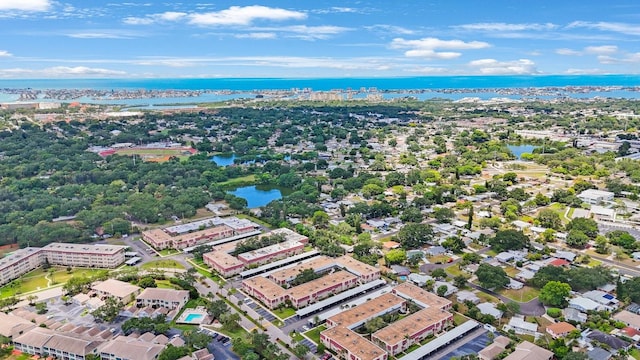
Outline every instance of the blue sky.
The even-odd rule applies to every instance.
[[[468,0],[328,1],[229,1],[186,0],[182,2],[142,0],[113,1],[81,0],[0,0],[0,78],[255,77],[384,77],[395,76],[551,74],[640,74],[640,2],[633,0],[540,0],[534,1]]]

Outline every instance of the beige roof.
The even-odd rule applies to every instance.
[[[450,313],[437,308],[426,308],[415,313],[407,317],[393,323],[378,331],[372,335],[389,345],[394,345],[405,340],[405,336],[412,337],[416,334],[433,325],[434,325],[454,316]]]
[[[125,298],[140,291],[142,289],[135,285],[125,282],[114,279],[110,279],[97,283],[92,286],[92,289],[98,291],[109,294],[112,296],[120,298]]]
[[[495,338],[493,342],[485,347],[485,348],[479,351],[478,354],[481,359],[487,360],[491,360],[495,358],[506,349],[506,346],[510,343],[510,339],[504,336],[500,336]]]
[[[403,304],[405,300],[391,293],[387,293],[348,310],[342,312],[327,319],[339,326],[350,326],[355,323],[363,321],[376,316],[381,312],[392,307]]]
[[[104,344],[99,350],[102,353],[113,354],[115,357],[124,359],[147,360],[154,360],[164,348],[164,344],[157,344],[130,337],[120,336]]]
[[[178,302],[182,301],[186,297],[188,298],[189,291],[185,290],[165,289],[159,288],[146,288],[136,297],[137,299],[152,300],[154,299],[167,301],[170,302]]]
[[[13,340],[15,342],[32,346],[37,348],[48,347],[48,348],[83,356],[92,352],[102,342],[89,339],[84,339],[75,334],[69,334],[58,332],[48,329],[37,327]]]
[[[126,249],[126,246],[116,245],[97,244],[93,245],[89,244],[56,243],[50,243],[42,248],[43,250],[50,251],[64,252],[69,253],[92,254],[97,254],[101,255],[108,254],[115,254]]]
[[[371,360],[376,359],[385,353],[383,350],[370,341],[364,338],[358,334],[350,330],[340,326],[326,330],[321,333],[330,338],[351,353],[357,356],[361,360]]]
[[[327,269],[331,267],[340,267],[353,274],[360,277],[373,273],[380,273],[377,268],[361,262],[346,255],[336,258],[332,258],[324,256],[320,256],[296,266],[273,272],[268,276],[279,283],[281,283],[292,280],[305,269]]]
[[[627,324],[632,327],[637,328],[635,329],[640,329],[640,315],[635,314],[630,312],[626,310],[623,310],[614,316],[614,319],[618,320]]]
[[[36,326],[35,324],[25,319],[15,315],[11,314],[6,314],[0,311],[0,335],[8,337],[13,337],[19,335],[32,328]]]
[[[550,360],[553,356],[553,352],[540,347],[528,341],[524,341],[523,343],[517,345],[515,351],[506,357],[505,360]]]
[[[286,290],[272,281],[261,276],[255,276],[257,277],[250,278],[243,281],[245,283],[249,286],[258,291],[262,294],[268,299],[272,299],[280,297],[284,295],[285,291]]]
[[[294,299],[299,299],[312,294],[326,289],[335,285],[343,283],[352,279],[356,279],[356,276],[344,271],[340,271],[326,275],[322,277],[294,287],[288,290],[289,295]]]
[[[224,269],[227,269],[233,267],[239,266],[243,266],[245,264],[237,258],[223,251],[214,251],[203,254],[203,257],[206,263],[208,261]]]
[[[417,286],[408,282],[406,282],[401,284],[394,287],[393,292],[406,299],[411,299],[420,305],[427,307],[436,307],[442,309],[449,306],[452,302],[447,299],[440,297]]]
[[[546,329],[549,331],[551,331],[556,334],[561,334],[568,333],[576,329],[574,326],[566,322],[560,322],[553,324],[549,325]]]

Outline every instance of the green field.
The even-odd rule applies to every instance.
[[[9,297],[34,291],[46,289],[51,279],[50,285],[53,286],[64,284],[73,276],[85,276],[90,277],[100,275],[109,271],[102,269],[83,269],[77,268],[67,272],[66,268],[55,267],[47,270],[41,268],[28,273],[23,276],[0,288],[0,299]]]
[[[296,309],[295,309],[291,307],[283,307],[271,311],[274,314],[281,319],[284,320],[296,314]]]
[[[161,260],[156,260],[146,263],[141,266],[141,268],[148,270],[159,268],[181,269],[185,269],[183,265],[174,260],[166,259],[167,260],[159,259]]]
[[[456,312],[453,316],[453,321],[456,327],[468,321],[470,319],[465,316],[461,314]]]
[[[508,298],[517,302],[527,302],[536,298],[539,294],[539,290],[531,287],[526,286],[519,290],[507,289],[500,291],[500,294]]]
[[[319,326],[314,328],[304,333],[304,335],[308,337],[310,339],[317,344],[320,344],[320,333],[325,330],[326,330],[326,326],[322,325]]]

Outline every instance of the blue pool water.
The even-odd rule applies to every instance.
[[[190,313],[192,314],[188,314],[185,318],[185,322],[193,322],[201,319],[204,316],[201,314]]]

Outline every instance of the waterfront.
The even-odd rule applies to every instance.
[[[281,187],[266,185],[252,185],[238,188],[227,192],[241,198],[244,198],[248,202],[247,208],[257,208],[266,205],[272,201],[281,199],[282,197],[291,193],[291,189]]]

